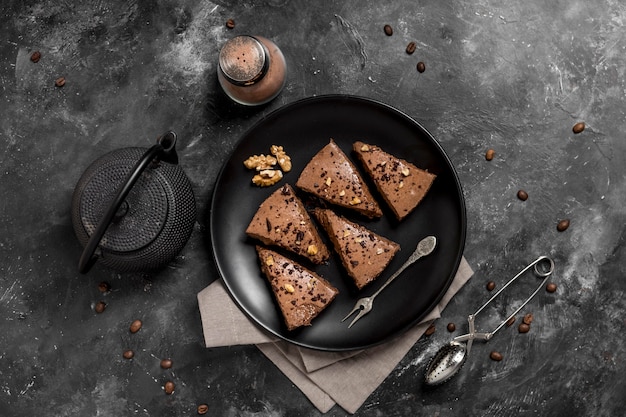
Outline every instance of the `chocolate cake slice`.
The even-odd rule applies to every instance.
[[[288,330],[293,330],[299,327],[311,325],[311,321],[321,313],[336,297],[339,291],[326,280],[315,273],[278,253],[269,249],[257,246],[257,251],[263,273],[270,283],[275,299],[279,306]]]
[[[270,195],[267,199],[262,202],[246,230],[247,235],[262,242],[266,245],[280,247],[307,258],[315,264],[321,264],[329,258],[330,252],[322,240],[319,233],[301,200],[296,195],[293,189],[289,184],[285,184]]]
[[[333,244],[335,250],[338,254],[345,269],[356,285],[360,289],[377,278],[388,265],[395,255],[400,249],[400,245],[367,229],[363,226],[350,221],[328,209],[315,208],[314,215],[326,231]]]
[[[419,168],[413,164],[385,152],[378,146],[357,141],[353,145],[353,149],[366,171],[372,179],[381,195],[393,212],[398,220],[402,220],[417,207],[427,193],[436,177],[437,176]]]
[[[318,197],[332,204],[354,210],[369,218],[377,218],[382,216],[382,211],[366,185],[357,169],[335,142],[331,139],[328,145],[323,148],[310,160],[301,173],[296,183],[297,187]]]

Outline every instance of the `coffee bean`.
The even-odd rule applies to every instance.
[[[65,85],[66,81],[64,77],[60,77],[55,80],[55,86],[58,87],[63,87]]]
[[[111,288],[109,283],[102,281],[104,282],[100,282],[98,286],[98,290],[103,293],[105,293],[109,292]]]
[[[574,134],[578,134],[584,131],[585,127],[585,123],[583,122],[578,122],[573,126],[572,130]]]
[[[550,293],[552,293],[556,292],[557,288],[557,285],[554,283],[548,283],[546,286],[546,291]]]
[[[129,329],[131,333],[137,333],[142,327],[142,321],[140,320],[134,320],[131,324]]]
[[[524,323],[520,323],[518,327],[519,334],[520,333],[525,333],[529,332],[530,328],[530,326],[529,325]]]
[[[226,27],[229,29],[233,29],[235,27],[235,23],[234,19],[230,18],[226,21]]]
[[[522,190],[519,190],[517,194],[517,196],[520,200],[525,201],[528,199],[528,195],[526,191]]]
[[[491,149],[488,149],[485,155],[486,160],[489,161],[490,161],[494,158],[495,154],[495,150]]]
[[[406,53],[410,55],[414,53],[416,49],[416,44],[415,42],[411,42],[407,45],[406,49]]]
[[[167,369],[171,368],[173,364],[172,360],[168,358],[169,359],[162,359],[160,363],[161,368],[166,369]]]
[[[569,219],[564,219],[560,221],[559,221],[557,225],[557,230],[560,232],[562,232],[569,228],[570,223]]]
[[[203,415],[207,413],[209,409],[208,405],[204,404],[202,404],[197,407],[197,412],[199,415]]]
[[[106,303],[102,301],[98,301],[96,304],[94,309],[96,313],[101,313],[105,311],[106,307]]]
[[[530,325],[532,323],[533,319],[533,315],[530,313],[529,313],[524,316],[522,322],[528,325]]]
[[[432,335],[435,332],[436,328],[434,324],[431,324],[427,329],[425,332],[425,335],[428,336]]]
[[[175,388],[175,384],[171,381],[167,381],[164,386],[164,391],[167,395],[171,395],[174,392]]]
[[[33,63],[38,63],[41,58],[41,53],[38,51],[36,51],[32,53],[30,59]]]
[[[497,284],[493,281],[489,281],[486,285],[486,289],[489,291],[493,291],[495,289],[496,285]]]
[[[424,62],[421,61],[417,63],[416,68],[419,73],[424,73],[426,68]]]
[[[513,316],[509,318],[506,322],[506,326],[509,327],[513,324],[516,320],[515,316]]]
[[[127,350],[123,352],[123,357],[126,359],[132,359],[134,356],[134,352],[131,350]]]
[[[490,358],[495,361],[501,361],[503,358],[502,354],[496,351],[492,351],[490,354]]]
[[[451,322],[452,323],[448,323],[447,328],[447,329],[449,332],[453,332],[457,329],[456,328],[455,324]]]
[[[389,25],[388,24],[384,25],[384,31],[387,36],[392,36],[393,32],[393,28]]]

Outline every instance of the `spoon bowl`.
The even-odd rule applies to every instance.
[[[426,369],[425,378],[425,383],[432,386],[440,384],[446,381],[456,374],[461,368],[465,362],[467,357],[467,349],[465,344],[454,341],[451,342],[441,347],[429,363]]]

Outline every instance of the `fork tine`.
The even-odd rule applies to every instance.
[[[342,322],[349,318],[352,314],[361,309],[362,306],[361,306],[360,302],[357,302],[357,303],[351,311],[341,320]]]
[[[364,309],[361,309],[357,315],[352,321],[348,327],[349,328],[350,328],[362,317],[369,312]]]

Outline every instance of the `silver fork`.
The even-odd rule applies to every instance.
[[[352,327],[359,319],[371,311],[373,306],[373,302],[376,296],[380,294],[385,288],[409,266],[421,258],[433,252],[437,242],[435,236],[428,236],[420,241],[415,250],[404,264],[372,295],[368,297],[360,298],[356,303],[353,309],[342,320],[342,322],[349,318],[354,313],[358,311],[357,316],[352,321],[348,327]]]

